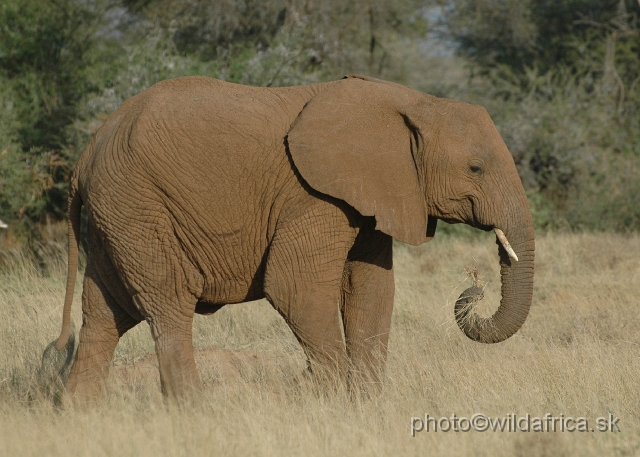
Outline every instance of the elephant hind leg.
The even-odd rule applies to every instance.
[[[101,394],[104,383],[108,375],[110,365],[116,345],[122,335],[139,323],[117,304],[103,283],[94,265],[90,260],[85,273],[82,298],[83,321],[80,333],[80,340],[75,360],[66,384],[67,393],[75,400],[81,403],[98,398]]]
[[[196,367],[192,339],[192,323],[193,315],[178,317],[174,315],[159,314],[147,318],[149,323],[154,341],[159,364],[162,393],[170,398],[176,399],[188,397],[191,393],[196,393],[202,389],[201,381]]]
[[[201,384],[195,363],[192,339],[192,323],[204,282],[202,275],[188,259],[180,242],[173,232],[167,218],[163,214],[162,208],[156,208],[159,216],[150,223],[139,222],[136,226],[138,233],[136,237],[122,237],[111,241],[116,264],[126,266],[119,270],[123,283],[128,285],[132,301],[132,306],[148,322],[158,358],[162,393],[173,398],[183,397],[192,390],[200,390]]]

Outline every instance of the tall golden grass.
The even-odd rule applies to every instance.
[[[381,395],[367,400],[352,400],[344,387],[319,391],[302,376],[304,356],[287,326],[265,301],[229,306],[212,316],[195,318],[194,342],[205,390],[197,404],[179,408],[163,402],[152,355],[153,346],[147,325],[142,323],[123,338],[117,348],[105,400],[87,410],[54,407],[51,395],[44,391],[40,362],[43,349],[58,335],[64,291],[64,252],[45,275],[17,253],[2,251],[4,272],[0,274],[0,456],[74,455],[81,456],[357,455],[446,455],[503,456],[636,455],[640,454],[640,312],[637,295],[640,276],[640,236],[551,234],[538,238],[534,300],[527,323],[513,338],[496,345],[483,345],[465,339],[453,320],[453,302],[472,281],[464,271],[478,270],[485,285],[484,313],[494,310],[499,296],[497,248],[489,235],[467,240],[440,236],[422,248],[395,247],[396,299],[384,387]],[[492,417],[552,414],[587,418],[592,429],[598,416],[615,415],[621,432],[422,432],[410,436],[410,418],[426,414],[438,418],[483,413]],[[75,322],[81,322],[80,283],[73,309]]]

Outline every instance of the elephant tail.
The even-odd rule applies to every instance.
[[[78,264],[78,242],[80,235],[80,230],[82,199],[78,187],[78,180],[75,172],[71,182],[69,193],[68,218],[68,267],[66,291],[63,312],[63,319],[61,332],[55,344],[56,349],[59,351],[65,348],[68,342],[71,331],[71,309],[73,300]]]

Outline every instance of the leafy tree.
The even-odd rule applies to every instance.
[[[268,85],[277,85],[306,80],[305,75],[320,73],[324,77],[335,76],[356,70],[379,74],[392,65],[393,51],[387,46],[401,37],[413,35],[424,35],[426,22],[421,13],[425,0],[407,0],[400,2],[389,0],[361,0],[342,2],[336,0],[292,1],[275,0],[260,2],[253,0],[234,0],[189,2],[185,0],[148,0],[140,8],[150,25],[169,37],[176,52],[183,56],[195,56],[204,61],[218,61],[222,72],[220,76],[234,81]],[[261,68],[272,75],[263,77],[249,76],[247,72],[256,71]]]
[[[242,83],[270,86],[316,82],[357,70],[381,75],[395,67],[393,45],[399,38],[424,33],[424,23],[419,10],[423,1],[360,0],[345,3],[334,0],[301,1],[207,0],[196,2],[185,0],[4,0],[0,6],[0,96],[4,109],[0,114],[0,216],[35,236],[37,223],[65,218],[67,183],[72,167],[90,137],[108,115],[126,99],[162,79],[193,74],[202,74]]]
[[[579,228],[627,230],[640,228],[640,212],[628,203],[638,191],[628,172],[640,166],[640,96],[636,89],[640,79],[640,2],[627,0],[528,0],[523,1],[457,0],[447,4],[445,15],[451,35],[459,47],[457,51],[468,59],[472,74],[476,75],[475,99],[489,107],[513,155],[525,183],[538,207],[546,207],[548,219],[541,224]]]
[[[103,80],[109,73],[107,65],[97,64],[109,49],[109,41],[99,37],[96,33],[104,15],[113,5],[101,1],[61,0],[43,2],[38,0],[5,0],[0,7],[0,83],[5,104],[11,105],[12,132],[1,147],[5,149],[0,198],[0,209],[8,220],[25,216],[27,225],[44,220],[46,214],[58,219],[66,214],[66,182],[77,153],[77,145],[70,141],[70,129],[77,116],[80,103],[85,95],[98,89],[100,82],[96,77],[98,72]],[[99,65],[102,71],[96,71]]]
[[[571,65],[576,70],[580,68],[579,61],[586,51],[583,44],[606,39],[607,32],[606,24],[623,28],[637,28],[639,21],[640,5],[634,0],[452,0],[445,3],[444,11],[451,35],[458,45],[459,52],[471,60],[480,71],[486,74],[496,67],[505,66],[515,73],[524,75],[528,68],[534,68],[543,73],[555,68],[560,63]]]

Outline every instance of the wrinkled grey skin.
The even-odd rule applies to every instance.
[[[77,246],[81,205],[88,211],[89,253],[83,288],[83,321],[77,355],[66,386],[68,392],[80,400],[98,396],[119,338],[143,319],[149,323],[156,346],[163,392],[176,397],[200,386],[192,348],[192,321],[195,313],[211,314],[226,304],[266,298],[284,318],[306,352],[312,371],[376,385],[384,364],[394,298],[392,238],[416,245],[432,239],[437,219],[468,224],[486,230],[501,228],[521,261],[513,262],[499,245],[502,282],[502,304],[493,317],[483,321],[466,317],[460,326],[469,337],[482,342],[498,342],[517,332],[528,314],[533,286],[534,235],[530,210],[512,158],[486,111],[481,107],[434,97],[391,83],[353,75],[337,82],[286,88],[253,88],[195,76],[165,81],[125,102],[102,126],[79,161],[71,182],[69,213],[69,271],[62,332],[56,348],[64,348],[69,334],[70,311],[77,264]]]

